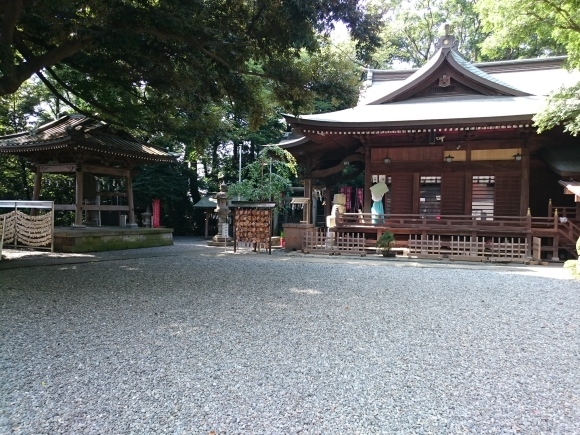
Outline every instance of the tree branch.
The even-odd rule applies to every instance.
[[[175,41],[182,42],[193,45],[200,51],[224,66],[229,69],[233,69],[229,64],[229,63],[216,54],[204,48],[200,42],[193,38],[182,35],[177,34],[150,27],[130,27],[134,31],[139,32],[153,36],[163,40],[171,40]]]
[[[541,2],[550,7],[561,16],[564,21],[568,23],[568,26],[561,26],[561,28],[572,30],[576,32],[580,32],[580,27],[571,17],[568,11],[556,4],[550,0],[541,0]]]
[[[11,5],[2,11],[2,21],[0,31],[0,44],[4,49],[9,49],[12,43],[17,23],[22,12],[23,6],[23,0],[13,0]]]
[[[116,112],[101,104],[97,101],[91,98],[87,98],[79,93],[74,89],[69,86],[49,67],[47,67],[46,70],[55,81],[67,91],[95,107],[109,114],[115,116]]]
[[[61,94],[39,70],[36,74],[49,90],[61,101],[68,105],[72,108],[79,113],[84,114],[88,116],[89,114],[84,111],[77,106]]]
[[[24,43],[17,38],[14,38],[14,45],[23,58],[27,60],[12,68],[11,74],[0,77],[0,96],[9,94],[14,92],[28,79],[35,73],[39,72],[44,68],[51,66],[80,51],[92,42],[92,38],[81,40],[70,40],[59,46],[39,56],[29,56],[30,52]]]

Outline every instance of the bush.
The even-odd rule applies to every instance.
[[[395,238],[393,233],[386,231],[380,237],[377,241],[376,246],[380,253],[384,256],[388,255],[395,244]]]
[[[568,270],[569,270],[573,277],[579,279],[580,279],[580,274],[578,273],[577,266],[578,261],[576,260],[568,260],[564,263],[563,267]]]

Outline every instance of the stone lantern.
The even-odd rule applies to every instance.
[[[211,241],[208,241],[208,245],[213,246],[233,245],[233,240],[229,237],[228,218],[231,212],[227,205],[227,186],[224,182],[220,186],[220,192],[216,193],[217,206],[214,211],[218,216],[218,233],[213,237]]]

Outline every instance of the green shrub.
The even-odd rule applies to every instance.
[[[377,241],[376,246],[380,253],[385,256],[389,254],[392,248],[395,244],[395,238],[393,233],[386,231],[380,237]]]

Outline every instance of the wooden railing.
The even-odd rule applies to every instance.
[[[575,220],[577,217],[576,206],[570,207],[563,207],[553,206],[550,199],[548,206],[548,216],[553,217],[556,215],[560,217],[564,217],[570,220]]]
[[[392,232],[398,237],[397,246],[405,247],[407,242],[404,236],[419,234],[423,236],[428,234],[450,236],[493,237],[525,237],[529,246],[531,246],[533,237],[543,238],[545,244],[541,250],[551,253],[551,259],[558,259],[560,249],[566,249],[573,253],[571,247],[580,234],[580,228],[568,220],[561,220],[557,213],[553,216],[547,217],[517,216],[493,216],[483,220],[478,216],[465,215],[427,216],[408,214],[377,215],[369,213],[345,213],[336,215],[336,228],[332,231],[356,231],[378,237],[387,230]]]
[[[345,213],[337,215],[336,222],[338,228],[352,227],[374,229],[387,228],[391,230],[403,229],[424,230],[449,230],[482,231],[519,232],[523,233],[531,232],[535,229],[557,232],[558,221],[553,218],[522,216],[497,216],[483,220],[478,217],[467,215],[453,215],[432,217],[408,214],[374,215],[370,213]]]

